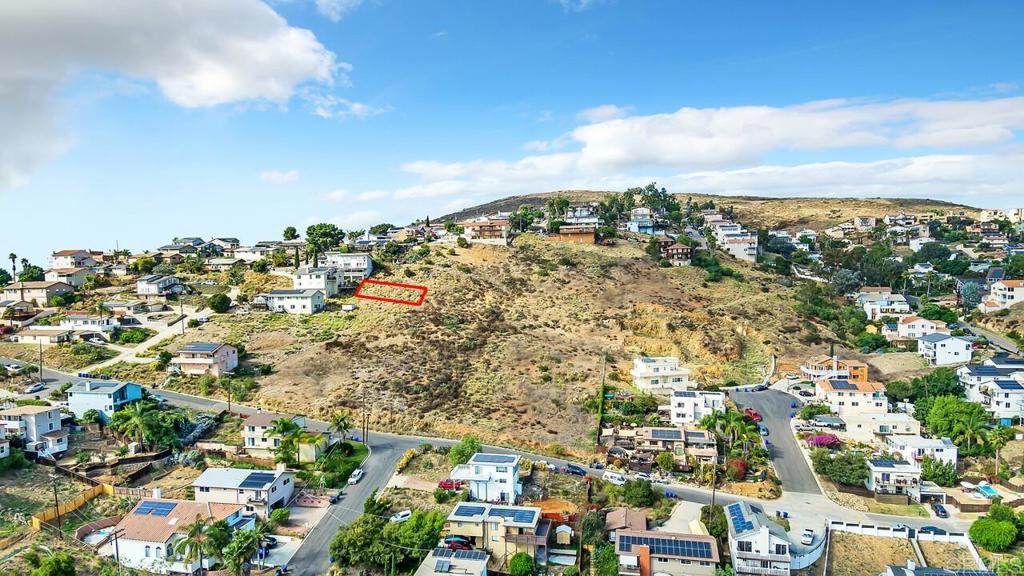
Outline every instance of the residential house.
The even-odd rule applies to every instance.
[[[45,272],[45,280],[51,282],[62,282],[75,288],[79,288],[84,284],[87,279],[96,275],[90,268],[53,268]]]
[[[244,261],[250,263],[258,261],[267,258],[271,253],[275,251],[275,247],[265,246],[249,246],[243,247],[239,246],[234,249],[232,253],[233,257]]]
[[[26,405],[0,410],[0,424],[4,433],[0,436],[7,437],[19,437],[24,443],[26,452],[34,453],[52,458],[59,457],[68,449],[68,432],[62,429],[60,412],[56,407],[48,406],[36,406]]]
[[[588,224],[562,224],[556,232],[549,237],[557,241],[580,244],[594,244],[596,240],[596,225]]]
[[[664,254],[665,258],[674,266],[685,266],[690,264],[692,253],[692,248],[686,244],[675,243],[665,249]]]
[[[872,429],[872,433],[876,436],[882,437],[895,434],[912,435],[919,435],[921,431],[921,423],[910,415],[902,412],[892,412],[888,413],[871,415]]]
[[[127,405],[142,398],[143,394],[142,387],[136,383],[105,380],[95,380],[87,379],[76,382],[67,390],[68,407],[78,418],[82,418],[89,410],[96,410],[100,415],[103,422],[109,421],[113,414]]]
[[[817,399],[829,407],[832,412],[845,422],[849,432],[863,439],[869,438],[873,426],[871,416],[888,413],[888,403],[883,383],[868,381],[853,381],[846,379],[834,378],[836,379],[824,379],[817,381],[815,395]]]
[[[339,293],[339,274],[337,269],[333,267],[303,267],[298,269],[292,274],[293,288],[303,290],[318,290],[324,293],[325,297],[333,297]]]
[[[1024,302],[1024,280],[1000,280],[991,284],[989,295],[978,306],[979,310],[986,313],[1004,309],[1019,303]]]
[[[904,460],[898,460],[878,458],[868,459],[868,466],[869,474],[865,481],[865,487],[876,495],[915,497],[915,500],[919,499],[919,492],[921,480],[921,467]]]
[[[975,567],[965,568],[951,568],[931,567],[922,565],[918,566],[914,561],[908,561],[905,566],[897,565],[887,565],[885,569],[879,576],[997,576],[996,572],[984,570],[979,570]]]
[[[703,417],[715,412],[724,411],[725,401],[725,394],[721,392],[711,391],[683,390],[673,390],[671,395],[670,420],[675,427],[699,422]]]
[[[707,535],[675,533],[664,531],[622,531],[618,533],[615,543],[619,563],[618,572],[620,576],[714,576],[720,558],[716,538]]]
[[[461,576],[488,576],[487,566],[490,557],[487,552],[479,550],[454,550],[446,548],[434,548],[422,561],[413,576],[450,576],[454,574]]]
[[[70,342],[74,336],[73,330],[58,329],[46,327],[35,329],[24,329],[17,332],[10,337],[15,342],[26,344],[58,344]]]
[[[649,234],[653,235],[655,232],[655,215],[651,209],[646,207],[638,207],[631,210],[629,219],[626,225],[626,229],[633,233],[644,234]]]
[[[649,457],[653,459],[658,454],[665,452],[672,454],[677,463],[686,466],[691,456],[700,462],[712,462],[717,456],[717,448],[714,437],[707,431],[691,426],[682,427],[645,427],[636,429],[634,437],[635,451],[640,455]]]
[[[857,298],[857,303],[862,306],[867,316],[869,321],[877,320],[886,316],[890,316],[898,319],[912,314],[912,310],[905,297],[901,294],[882,294],[860,293]]]
[[[315,462],[331,443],[331,435],[324,433],[314,433],[307,430],[304,416],[291,416],[267,412],[259,412],[249,416],[243,421],[241,433],[242,441],[246,454],[258,458],[272,459],[276,456],[276,450],[282,445],[282,436],[271,432],[275,422],[281,419],[291,420],[306,433],[299,444],[297,458],[299,462]]]
[[[369,254],[360,253],[326,252],[320,258],[320,266],[334,268],[338,279],[338,288],[355,286],[372,274],[373,270],[373,261]]]
[[[242,505],[247,514],[253,513],[264,519],[275,509],[285,507],[291,499],[294,489],[293,475],[282,470],[273,471],[210,467],[206,469],[193,483],[195,502],[231,504]]]
[[[957,467],[958,447],[948,438],[925,438],[918,435],[891,435],[885,437],[884,441],[888,451],[898,455],[905,461],[919,463],[927,456],[944,463]]]
[[[596,227],[600,222],[597,212],[596,206],[592,204],[579,204],[568,207],[562,219],[564,223],[571,225],[587,225]]]
[[[470,502],[458,502],[448,517],[445,526],[446,535],[460,536],[469,540],[473,548],[489,552],[495,564],[499,566],[505,565],[512,556],[519,552],[525,553],[532,557],[537,564],[547,564],[547,542],[552,529],[551,520],[541,518],[541,509],[534,507],[515,506]]]
[[[636,358],[631,372],[634,386],[640,390],[645,391],[670,392],[674,390],[683,390],[691,387],[689,376],[691,371],[687,368],[681,367],[677,357],[660,357],[642,356]]]
[[[178,542],[186,538],[190,527],[198,517],[213,522],[224,520],[232,530],[249,530],[255,528],[255,517],[244,514],[244,507],[237,504],[209,503],[157,498],[144,498],[118,522],[114,529],[117,534],[117,557],[122,566],[157,574],[194,574],[213,565],[211,559],[205,558],[201,566],[197,558],[187,561],[179,549]]]
[[[132,254],[127,257],[127,264],[131,265],[143,259],[151,259],[157,263],[161,263],[163,259],[163,254],[157,251],[146,251],[148,252],[143,252]]]
[[[184,261],[184,257],[182,254],[175,252],[167,252],[165,253],[157,253],[159,257],[158,263],[164,264],[168,264],[176,266]]]
[[[212,258],[206,261],[204,265],[208,270],[215,271],[226,271],[230,270],[236,266],[246,266],[246,261],[240,258],[234,257],[220,258]]]
[[[996,354],[989,359],[985,360],[984,364],[999,368],[1012,368],[1018,370],[1024,370],[1024,359],[1011,356],[1004,352]]]
[[[758,256],[760,252],[757,233],[745,232],[725,234],[717,240],[719,248],[727,252],[737,259],[749,262],[756,262]]]
[[[753,511],[748,503],[740,501],[726,506],[725,513],[728,529],[728,537],[733,573],[739,575],[747,574],[752,575],[789,576],[792,559],[789,540],[785,530],[782,526],[766,518],[762,513]]]
[[[74,331],[77,337],[86,340],[100,339],[106,341],[110,341],[115,333],[121,326],[117,318],[111,315],[93,314],[86,312],[71,312],[62,318],[59,324],[60,328]]]
[[[13,282],[4,287],[3,299],[7,300],[31,302],[38,306],[49,306],[54,296],[69,294],[74,291],[74,287],[64,282],[56,281],[29,281],[27,282]]]
[[[99,264],[91,251],[85,250],[71,249],[57,251],[52,253],[49,259],[49,267],[56,269],[86,268]]]
[[[950,331],[945,322],[937,320],[929,320],[915,315],[911,315],[900,319],[897,325],[896,339],[901,340],[916,340],[924,336],[938,333],[949,334]]]
[[[116,316],[123,316],[137,314],[146,312],[147,308],[145,302],[138,300],[131,300],[129,301],[107,301],[102,303],[102,307]]]
[[[185,287],[177,277],[168,275],[154,274],[139,277],[136,284],[136,291],[139,296],[152,297],[165,296],[169,294],[179,294],[185,291]]]
[[[964,338],[942,333],[934,333],[918,338],[918,352],[926,361],[929,365],[938,366],[945,366],[960,363],[970,362],[972,355],[972,342]]]
[[[457,465],[448,476],[452,479],[468,484],[471,497],[475,500],[497,503],[514,504],[522,494],[522,484],[519,478],[519,455],[475,453],[466,464]]]
[[[1014,420],[1024,416],[1024,366],[1003,365],[999,366],[993,365],[1001,363],[1001,359],[990,359],[981,364],[972,364],[959,367],[956,371],[959,380],[964,386],[967,400],[981,404],[992,417],[1003,425],[1011,425]]]
[[[0,438],[0,460],[1,460],[11,455],[10,448],[10,441],[5,438]]]
[[[192,246],[197,247],[201,246],[206,243],[201,237],[183,237],[181,238],[175,238],[172,240],[172,244],[179,245],[188,245]]]
[[[170,364],[174,371],[188,375],[207,375],[219,377],[228,373],[235,369],[239,361],[236,347],[221,343],[192,342],[178,348]]]
[[[225,250],[220,244],[212,242],[206,242],[196,247],[198,255],[207,258],[218,258],[224,255]]]
[[[610,541],[614,542],[619,531],[647,531],[647,517],[643,512],[626,507],[614,507],[606,514],[604,526]]]
[[[294,314],[312,314],[323,310],[326,306],[324,294],[321,290],[305,289],[277,289],[259,296],[270,311]]]
[[[463,236],[470,242],[474,242],[498,244],[506,244],[510,231],[509,219],[499,218],[482,217],[474,220],[460,222],[459,225],[463,228],[464,232]]]
[[[814,358],[806,365],[800,367],[803,375],[807,380],[830,379],[843,379],[855,382],[868,382],[868,368],[866,364],[856,360],[842,360],[835,356],[824,355]]]
[[[210,240],[210,243],[215,244],[219,246],[225,251],[232,251],[240,246],[240,242],[238,238],[228,237],[223,238],[214,238]]]
[[[158,251],[165,254],[178,254],[183,256],[188,255],[195,255],[198,251],[196,245],[190,244],[167,244],[169,245],[164,245],[158,248]]]
[[[859,232],[868,232],[874,229],[877,223],[877,219],[872,216],[856,216],[853,221],[854,228]]]

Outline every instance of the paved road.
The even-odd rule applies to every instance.
[[[791,492],[813,494],[821,494],[820,488],[802,453],[790,426],[790,415],[795,409],[790,406],[795,397],[777,390],[769,390],[758,392],[742,392],[733,390],[728,393],[739,407],[752,407],[760,413],[769,432],[767,439],[771,444],[771,457],[776,470],[785,492]]]
[[[1020,354],[1020,349],[1016,343],[1009,339],[978,326],[961,322],[961,325],[969,330],[976,335],[985,337],[992,343],[1006,351],[1015,354]]]

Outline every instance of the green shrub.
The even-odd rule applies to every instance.
[[[1002,552],[1010,548],[1017,539],[1017,529],[1013,522],[996,520],[988,517],[982,517],[975,521],[969,529],[969,535],[975,543],[992,552]]]
[[[215,313],[225,313],[231,308],[231,299],[225,294],[214,294],[208,298],[207,304]]]

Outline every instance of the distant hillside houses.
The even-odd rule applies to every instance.
[[[718,248],[728,253],[737,259],[749,262],[756,262],[761,249],[758,243],[758,234],[747,230],[741,225],[734,222],[729,218],[716,211],[702,211],[706,228],[708,228]]]

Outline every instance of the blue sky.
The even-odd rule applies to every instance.
[[[283,227],[327,220],[353,230],[381,221],[403,222],[514,194],[573,188],[616,190],[656,179],[678,193],[927,197],[997,206],[1024,204],[1024,63],[1024,4],[1017,2],[649,2],[553,0],[430,2],[387,0],[200,1],[136,3],[114,0],[103,14],[60,0],[0,6],[0,84],[14,88],[0,93],[0,130],[0,212],[19,216],[0,218],[0,250],[40,260],[59,247],[152,249],[177,235],[236,236],[246,243],[278,237]]]

